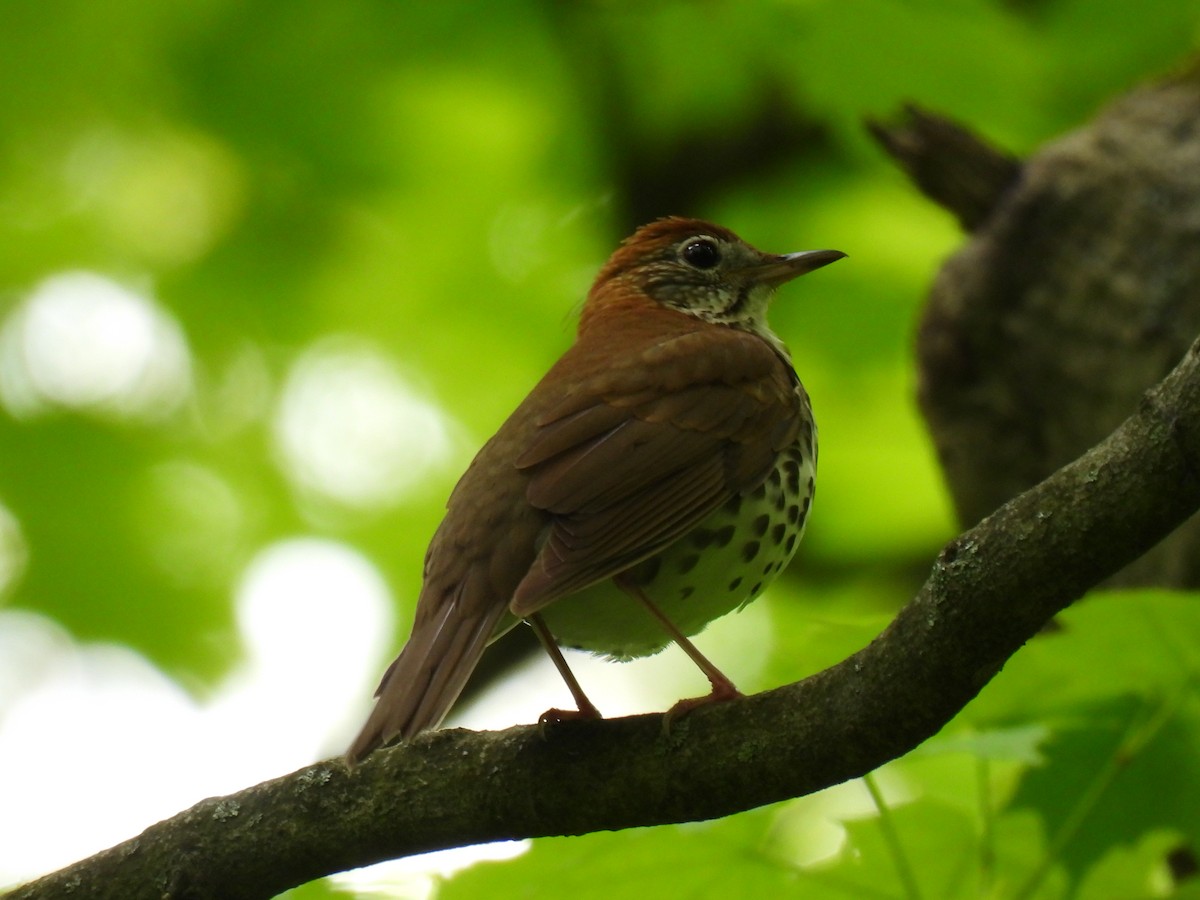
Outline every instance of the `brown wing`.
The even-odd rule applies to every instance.
[[[582,386],[538,418],[531,441],[516,463],[530,477],[525,496],[531,506],[551,513],[551,523],[537,557],[513,595],[511,611],[525,617],[561,597],[617,574],[675,541],[736,494],[753,488],[767,476],[778,452],[794,440],[799,426],[799,405],[790,368],[768,343],[743,331],[703,327],[644,348],[623,348],[620,367],[603,368],[583,380]]]

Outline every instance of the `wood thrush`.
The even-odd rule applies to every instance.
[[[346,755],[353,764],[379,746],[438,725],[457,697],[488,643],[522,619],[532,624],[572,692],[578,711],[549,710],[542,719],[598,716],[567,667],[555,642],[620,659],[652,654],[674,639],[695,660],[713,685],[710,696],[677,704],[673,712],[711,700],[739,696],[732,683],[687,640],[711,620],[752,600],[790,561],[802,534],[814,489],[817,444],[810,404],[785,347],[765,322],[769,301],[778,285],[845,256],[831,249],[770,256],[754,249],[725,228],[694,219],[668,218],[644,226],[624,242],[601,270],[584,304],[576,341],[480,451],[454,490],[429,548],[411,638],[382,678],[376,707]]]

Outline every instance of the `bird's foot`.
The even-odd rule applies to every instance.
[[[592,720],[603,719],[602,715],[595,706],[589,702],[578,709],[568,710],[556,708],[548,709],[539,716],[538,722],[539,736],[544,740],[546,736],[546,729],[550,726],[569,721]]]
[[[719,703],[739,699],[744,696],[729,680],[724,679],[712,681],[712,690],[708,695],[680,700],[671,707],[663,716],[662,732],[664,736],[669,734],[673,722],[689,714],[695,709],[715,703]]]

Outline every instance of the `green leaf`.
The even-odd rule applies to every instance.
[[[1114,897],[1136,898],[1158,896],[1183,897],[1179,892],[1170,891],[1172,880],[1164,862],[1169,853],[1181,845],[1180,835],[1166,832],[1152,832],[1133,844],[1114,847],[1105,854],[1086,874],[1076,895],[1077,900],[1107,900]]]
[[[914,752],[914,756],[966,753],[980,760],[1016,761],[1033,767],[1044,762],[1044,757],[1040,749],[1050,735],[1049,729],[1044,724],[1030,724],[1004,728],[999,728],[975,732],[965,732],[932,738]]]
[[[762,852],[762,844],[773,815],[769,810],[759,810],[719,821],[587,835],[575,838],[538,839],[527,854],[506,863],[482,863],[448,880],[438,894],[439,898],[516,897],[527,899],[571,897],[586,900],[608,900],[615,896],[645,896],[718,898],[734,896],[778,896],[796,890],[797,874],[791,867]]]
[[[1161,697],[1156,703],[1142,698],[1118,698],[1086,708],[1080,707],[1045,746],[1046,765],[1029,770],[1012,800],[1013,807],[1034,809],[1045,821],[1053,859],[1065,866],[1074,881],[1116,847],[1135,844],[1149,834],[1167,830],[1186,835],[1200,835],[1200,766],[1200,698]]]

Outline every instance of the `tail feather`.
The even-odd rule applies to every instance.
[[[452,595],[447,596],[431,616],[419,616],[407,644],[385,673],[376,694],[377,702],[361,731],[344,756],[348,764],[354,767],[376,748],[411,736],[439,724],[448,712],[464,687],[506,610],[503,604],[472,603],[471,580],[469,576]]]

